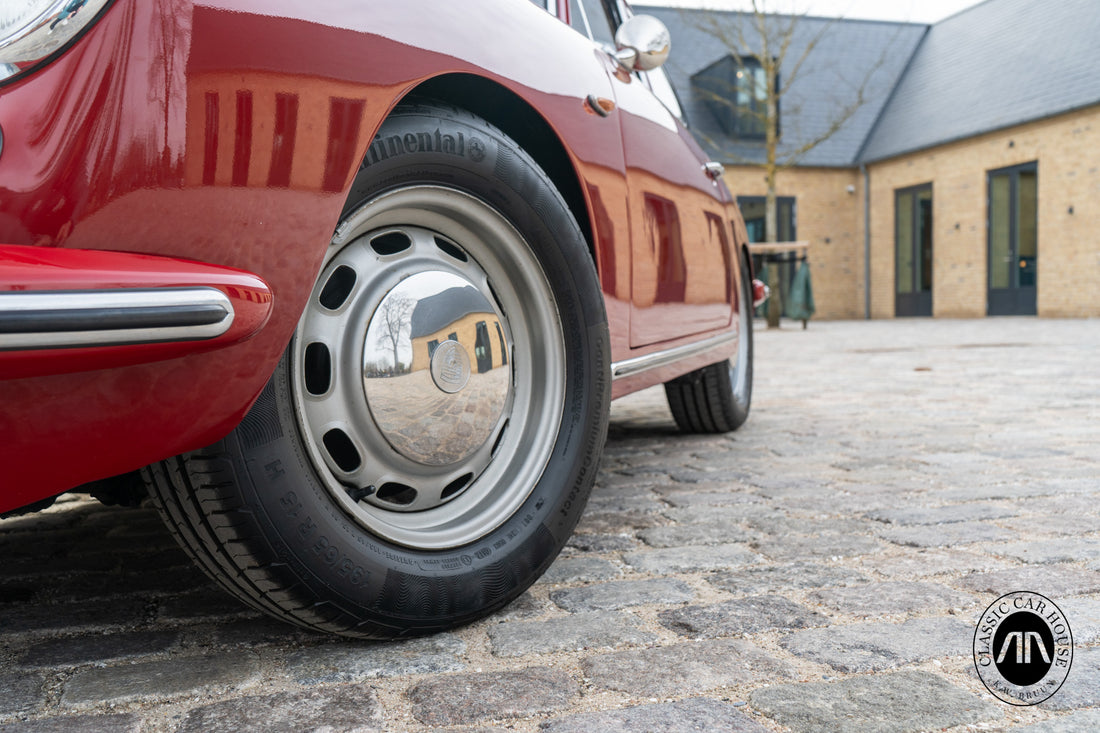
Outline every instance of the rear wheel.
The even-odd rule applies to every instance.
[[[508,137],[479,118],[432,102],[398,107],[376,140],[419,141],[368,154],[292,342],[260,398],[240,426],[218,445],[145,470],[162,513],[183,545],[213,577],[244,601],[296,624],[349,635],[387,637],[447,628],[485,615],[516,597],[547,568],[572,531],[590,490],[607,427],[609,338],[598,280],[580,228],[546,176]]]
[[[738,323],[739,335],[737,352],[734,358],[701,368],[665,384],[666,395],[673,417],[682,431],[694,433],[718,433],[736,430],[747,420],[751,404],[753,374],[752,287],[749,264],[743,256],[740,271],[740,290]]]

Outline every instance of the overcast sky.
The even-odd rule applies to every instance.
[[[757,0],[758,4],[766,7],[768,11],[804,13],[821,16],[933,23],[977,3],[981,0]],[[701,7],[736,10],[751,7],[751,0],[631,0],[631,4],[640,9],[646,5]]]

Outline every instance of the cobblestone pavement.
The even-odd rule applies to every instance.
[[[809,330],[757,331],[757,397],[749,423],[733,436],[678,436],[659,389],[616,402],[600,479],[578,533],[544,579],[502,613],[456,632],[403,643],[355,643],[313,635],[260,618],[218,591],[177,550],[150,510],[109,509],[77,496],[44,513],[0,522],[0,730],[60,731],[399,730],[696,731],[1099,730],[1100,707],[1100,322],[1025,319],[812,323]],[[998,702],[976,679],[969,650],[980,612],[999,594],[1020,589],[1040,592],[1058,603],[1072,624],[1076,651],[1070,676],[1057,695],[1037,707],[1014,707]]]

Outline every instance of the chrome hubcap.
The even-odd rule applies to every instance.
[[[506,322],[489,300],[491,293],[483,293],[467,278],[440,270],[417,273],[403,280],[385,295],[368,323],[363,356],[363,373],[366,399],[375,424],[388,443],[403,456],[426,466],[447,466],[469,460],[483,447],[499,424],[510,393],[508,342],[505,334]],[[428,231],[405,229],[403,233],[422,242],[433,237]]]
[[[291,365],[296,415],[307,450],[329,493],[353,518],[377,536],[412,548],[443,549],[474,542],[506,521],[530,495],[548,461],[564,410],[564,338],[554,300],[539,264],[520,234],[493,208],[473,196],[437,186],[414,186],[377,197],[351,214],[338,229],[319,278],[295,334]]]

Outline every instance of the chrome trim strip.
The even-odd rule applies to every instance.
[[[612,380],[632,376],[653,369],[669,365],[676,362],[737,341],[739,335],[735,332],[728,332],[701,341],[616,362],[611,365]]]
[[[211,286],[175,288],[64,291],[0,292],[0,350],[89,347],[212,339],[225,333],[233,323],[235,313],[229,297]]]

